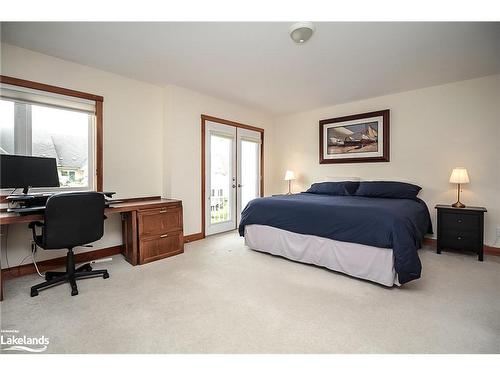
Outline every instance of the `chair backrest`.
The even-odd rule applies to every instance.
[[[93,192],[74,192],[70,193],[58,193],[48,198],[44,215],[44,227],[42,235],[42,239],[45,249],[53,249],[70,248],[85,245],[100,239],[103,235],[104,229],[104,213],[105,201],[103,193]]]

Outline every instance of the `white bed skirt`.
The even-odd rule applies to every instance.
[[[295,261],[324,267],[359,278],[369,280],[387,286],[400,285],[394,267],[393,250],[389,249],[333,240],[316,236],[300,234],[268,226],[255,224],[245,226],[245,244],[252,249],[259,251],[281,256]]]

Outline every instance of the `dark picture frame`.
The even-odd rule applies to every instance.
[[[319,121],[319,164],[348,163],[383,162],[390,162],[390,109],[327,119]],[[333,137],[329,137],[331,131],[335,132],[339,128],[346,134],[337,138]]]

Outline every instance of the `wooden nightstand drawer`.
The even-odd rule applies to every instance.
[[[441,247],[462,250],[474,250],[477,248],[479,240],[479,236],[477,232],[471,231],[461,231],[450,229],[452,230],[444,230],[441,235],[440,241]]]
[[[463,231],[476,231],[479,227],[480,223],[480,219],[478,215],[470,214],[466,214],[447,212],[443,212],[441,218],[442,222],[440,223],[449,229],[455,229]]]

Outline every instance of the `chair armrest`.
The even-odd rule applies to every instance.
[[[33,241],[34,239],[36,243],[37,232],[36,234],[36,227],[43,227],[44,225],[45,224],[39,221],[32,221],[34,222],[30,222],[28,225],[29,228],[32,229]]]
[[[36,226],[43,227],[44,225],[45,224],[39,221],[33,221],[28,224],[28,227],[31,229],[35,229]]]

